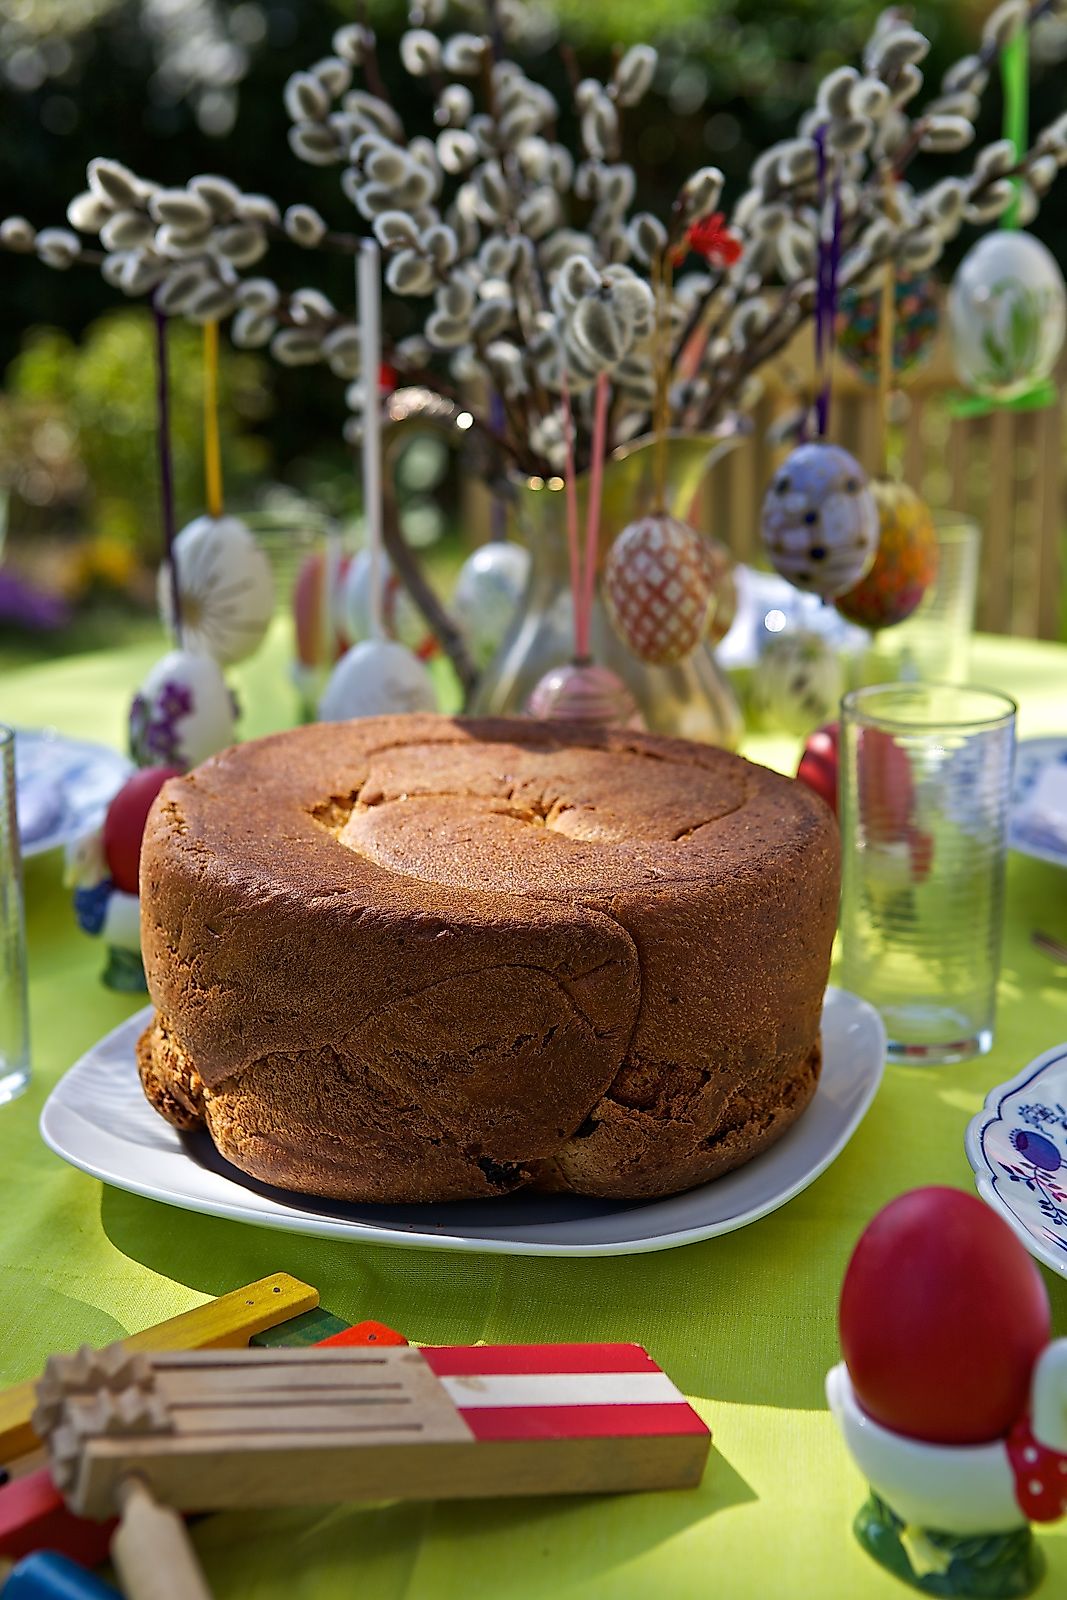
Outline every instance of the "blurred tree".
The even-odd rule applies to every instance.
[[[146,308],[111,311],[92,325],[79,344],[60,329],[38,329],[9,367],[7,392],[0,400],[0,485],[11,493],[10,533],[17,539],[38,523],[90,534],[116,553],[123,547],[144,561],[156,561],[161,543],[155,428],[154,329]],[[220,409],[227,490],[236,499],[269,467],[267,446],[254,433],[272,404],[265,361],[252,354],[226,351],[220,368]],[[169,328],[172,436],[178,526],[203,510],[201,341],[198,329],[176,323]]]

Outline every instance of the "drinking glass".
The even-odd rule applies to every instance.
[[[0,725],[0,1104],[12,1100],[25,1089],[29,1080],[29,1053],[26,940],[21,861],[16,807],[15,736],[13,729]]]
[[[864,683],[917,681],[963,683],[967,677],[974,626],[980,549],[980,529],[973,520],[956,512],[934,513],[939,555],[937,573],[911,618],[878,634],[860,665],[858,679]]]
[[[1007,816],[1014,754],[1016,704],[1001,692],[952,684],[900,683],[854,689],[842,699],[841,810],[843,857],[841,924],[842,981],[878,1009],[886,1025],[890,1058],[914,1064],[952,1063],[985,1053],[991,1048],[1000,955]]]

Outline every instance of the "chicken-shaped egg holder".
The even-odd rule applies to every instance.
[[[926,1188],[901,1195],[882,1210],[862,1234],[846,1273],[839,1307],[843,1361],[827,1375],[828,1402],[849,1451],[870,1484],[870,1497],[855,1519],[854,1532],[866,1551],[896,1576],[927,1594],[995,1599],[1028,1594],[1041,1579],[1042,1565],[1030,1523],[1057,1520],[1067,1514],[1067,1339],[1049,1342],[1049,1306],[1040,1273],[1011,1229],[976,1197],[950,1188]]]
[[[129,1600],[148,1600],[159,1594],[158,1572],[167,1571],[167,1600],[207,1600],[208,1591],[179,1512],[372,1500],[611,1492],[693,1487],[701,1480],[710,1444],[708,1429],[668,1378],[639,1346],[597,1344],[437,1348],[323,1346],[308,1349],[216,1350],[132,1353],[120,1346],[51,1359],[39,1384],[33,1426],[48,1448],[52,1477],[73,1511],[86,1517],[119,1517],[110,1552]]]

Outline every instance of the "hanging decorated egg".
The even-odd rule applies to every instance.
[[[589,661],[573,662],[551,669],[538,681],[527,702],[527,713],[541,720],[558,720],[596,725],[620,726],[639,729],[645,726],[633,696],[619,677],[609,669]]]
[[[474,551],[466,560],[460,570],[453,595],[453,610],[477,666],[486,666],[500,646],[524,595],[529,574],[530,558],[527,550],[513,541],[493,540]]]
[[[841,659],[830,643],[821,635],[803,629],[770,636],[753,671],[752,692],[754,707],[764,724],[795,734],[807,734],[820,725],[836,718],[844,686],[844,671]]]
[[[836,816],[838,811],[839,755],[839,725],[836,721],[819,727],[807,737],[795,777],[824,800]]]
[[[292,599],[296,660],[302,667],[317,668],[331,664],[342,655],[346,646],[336,621],[336,594],[343,585],[352,557],[329,551],[314,551],[306,557],[298,572],[293,588]]]
[[[954,358],[960,380],[970,389],[989,397],[1009,401],[1050,377],[1063,346],[1067,319],[1067,294],[1063,274],[1051,252],[1040,241],[1025,232],[1002,230],[986,235],[970,248],[958,270],[948,297],[948,318]]]
[[[173,766],[153,766],[135,772],[113,798],[108,808],[103,825],[102,844],[107,869],[114,885],[125,893],[136,895],[139,890],[139,863],[142,839],[149,812],[158,793],[167,779],[180,775],[180,768]]]
[[[858,585],[835,598],[834,604],[839,613],[852,623],[874,630],[900,623],[913,613],[937,574],[939,550],[932,514],[924,501],[906,484],[877,479],[870,485],[878,509],[880,534],[874,563]]]
[[[854,587],[870,568],[876,551],[879,525],[878,510],[863,468],[848,452],[836,445],[817,441],[798,445],[779,468],[764,499],[761,515],[761,533],[771,563],[779,574],[799,588],[832,598]]]
[[[614,629],[633,654],[651,664],[668,665],[689,657],[705,633],[714,596],[711,567],[700,535],[685,523],[665,514],[652,514],[628,525],[613,542],[604,567],[602,590]]]
[[[210,656],[179,648],[166,655],[153,666],[132,703],[129,716],[129,741],[132,758],[141,766],[164,765],[184,769],[192,768],[234,741],[237,708],[216,661]]]
[[[709,610],[705,636],[712,645],[718,644],[730,630],[737,614],[738,596],[734,561],[727,547],[717,539],[703,534],[701,541],[702,552],[708,571],[713,600]]]
[[[394,640],[368,639],[353,645],[335,665],[318,704],[319,721],[340,721],[367,716],[435,711],[437,704],[433,683],[425,666],[407,647]]]
[[[381,558],[382,622],[388,637],[396,640],[423,659],[432,655],[438,645],[435,637],[383,551]],[[339,591],[339,625],[341,634],[353,644],[370,639],[373,633],[372,590],[372,564],[370,550],[364,549],[356,553],[348,564],[343,586]]]
[[[235,517],[202,515],[182,529],[174,539],[172,550],[180,600],[180,637],[183,648],[211,655],[223,666],[243,660],[258,648],[271,621],[274,607],[274,583],[269,561],[246,523]],[[163,622],[173,634],[177,632],[170,566],[164,562],[158,576],[158,601]]]
[[[937,279],[932,274],[922,273],[914,276],[896,277],[894,285],[893,341],[893,374],[898,378],[905,376],[926,361],[932,352],[941,319]],[[846,290],[841,296],[837,332],[838,345],[842,353],[866,381],[878,380],[881,358],[881,338],[882,292],[877,289],[866,293]]]

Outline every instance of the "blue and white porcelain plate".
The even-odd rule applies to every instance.
[[[970,1122],[965,1138],[965,1148],[981,1197],[1008,1222],[1028,1250],[1052,1270],[1067,1277],[1067,1046],[1067,1042],[1048,1050],[1007,1083],[995,1087],[987,1097],[983,1111]]]
[[[109,803],[133,768],[129,760],[119,752],[98,744],[77,740],[47,729],[15,729],[16,800],[22,855],[31,857],[70,842],[101,823]]]
[[[1067,736],[1056,735],[1030,739],[1017,744],[1008,834],[1010,848],[1044,861],[1067,868]],[[1039,783],[1051,767],[1063,767],[1062,804],[1053,804],[1043,813],[1036,810],[1032,802]]]

